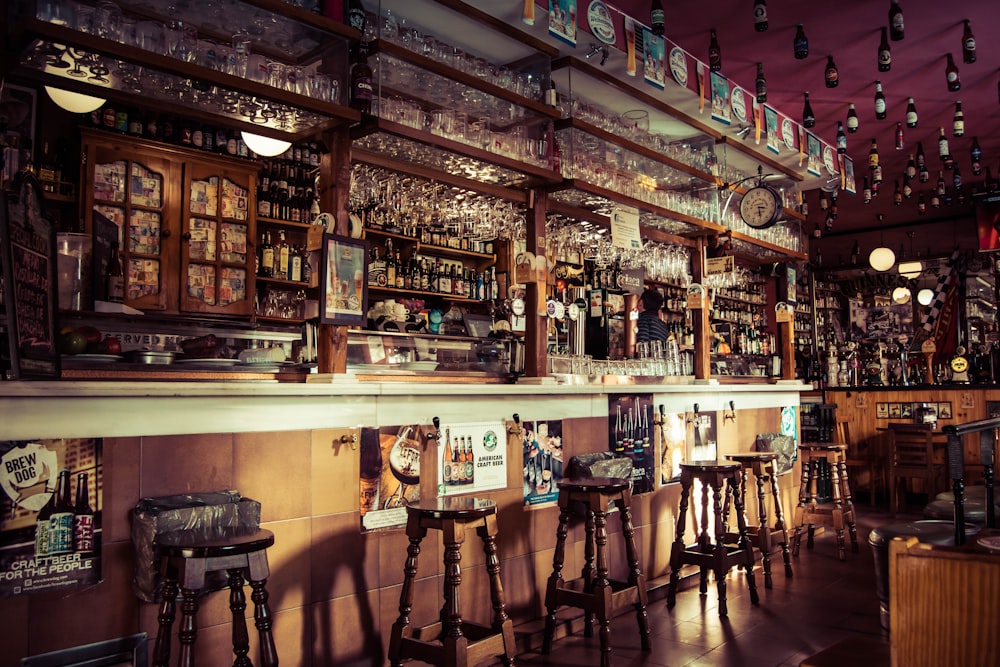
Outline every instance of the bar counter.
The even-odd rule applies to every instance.
[[[272,573],[268,583],[278,655],[284,665],[382,664],[399,601],[407,539],[401,527],[362,533],[359,510],[360,450],[350,444],[359,426],[465,422],[508,422],[516,412],[525,420],[562,420],[563,457],[608,449],[609,401],[622,394],[652,394],[653,406],[670,412],[717,411],[718,455],[753,449],[755,434],[779,431],[782,408],[800,405],[800,394],[812,387],[797,383],[730,385],[575,385],[525,381],[509,385],[362,382],[336,375],[307,383],[249,382],[151,382],[81,381],[0,383],[0,437],[10,440],[53,438],[102,438],[101,530],[102,583],[0,599],[0,667],[15,667],[22,657],[142,632],[156,635],[156,605],[140,601],[131,588],[135,560],[129,512],[142,497],[232,489],[261,502],[261,525],[275,533],[275,545],[267,551]],[[520,642],[534,642],[540,635],[545,581],[551,572],[559,511],[553,504],[525,506],[520,437],[507,439],[507,487],[479,494],[498,502],[498,542],[507,604]],[[632,510],[641,567],[653,589],[666,583],[680,489],[672,482],[633,497]],[[231,660],[227,594],[217,592],[204,601],[199,615],[198,662],[221,665]],[[429,540],[422,550],[413,622],[437,618],[443,570],[439,544]],[[435,496],[435,444],[421,453],[421,498]],[[485,580],[482,548],[463,548],[461,565],[470,582]],[[798,468],[780,478],[786,521],[794,514]],[[565,570],[576,573],[583,565],[582,530],[572,530]],[[463,594],[470,619],[485,623],[484,591],[474,587]],[[580,629],[580,616],[561,619],[558,633]],[[625,560],[612,553],[612,576],[627,575]]]

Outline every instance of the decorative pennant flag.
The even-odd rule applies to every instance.
[[[842,189],[849,194],[856,194],[856,183],[853,160],[847,156],[843,156],[842,181]]]
[[[759,145],[761,138],[761,131],[762,127],[761,120],[762,113],[761,108],[762,106],[755,101],[752,105],[752,107],[754,114],[755,138],[755,143]]]
[[[801,125],[798,128],[799,141],[798,142],[798,157],[799,167],[801,167],[803,162],[804,156],[805,143],[806,143],[804,138],[806,133],[805,129]]]
[[[702,62],[697,61],[697,73],[699,100],[699,112],[703,114],[705,106],[705,91],[707,87],[706,74],[707,70]]]
[[[556,38],[575,47],[577,39],[577,0],[549,0],[549,33]]]
[[[624,16],[624,29],[626,40],[626,53],[627,57],[626,74],[630,76],[636,76],[637,72],[636,51],[636,30],[635,21],[629,16]]]
[[[764,116],[766,132],[766,145],[768,150],[776,154],[779,154],[780,138],[778,128],[778,115],[775,109],[766,104],[763,105],[764,111]]]
[[[959,273],[957,264],[962,254],[956,249],[952,254],[947,264],[939,275],[932,300],[923,314],[921,320],[922,336],[915,337],[914,345],[918,338],[930,339],[934,341],[937,354],[950,354],[956,344],[956,328],[954,320],[957,315],[958,299],[958,279]]]
[[[712,118],[717,121],[727,125],[731,122],[730,87],[728,79],[724,76],[714,71],[710,72],[712,103]]]
[[[806,134],[807,142],[807,170],[809,174],[816,176],[821,176],[822,152],[822,147],[819,138],[807,130]]]
[[[664,39],[655,35],[648,29],[643,29],[644,59],[644,78],[647,83],[662,90],[665,85],[665,66]]]

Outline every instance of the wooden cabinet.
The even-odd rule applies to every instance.
[[[256,224],[253,201],[256,184],[257,165],[249,161],[235,161],[148,141],[84,130],[83,143],[85,189],[84,208],[89,232],[96,227],[99,235],[117,235],[126,269],[126,304],[136,309],[246,316],[253,311]]]

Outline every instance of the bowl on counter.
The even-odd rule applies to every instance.
[[[159,364],[163,365],[172,364],[176,357],[177,352],[167,351],[132,350],[125,353],[126,360],[131,363],[142,364]]]
[[[400,369],[409,371],[428,372],[436,370],[438,366],[438,362],[432,361],[413,361],[409,362],[405,362],[398,365]]]

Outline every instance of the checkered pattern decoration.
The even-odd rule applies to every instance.
[[[928,336],[932,335],[940,313],[951,289],[957,281],[958,273],[955,268],[960,254],[956,249],[951,256],[948,263],[938,278],[932,301],[929,305],[922,319],[922,329]]]

